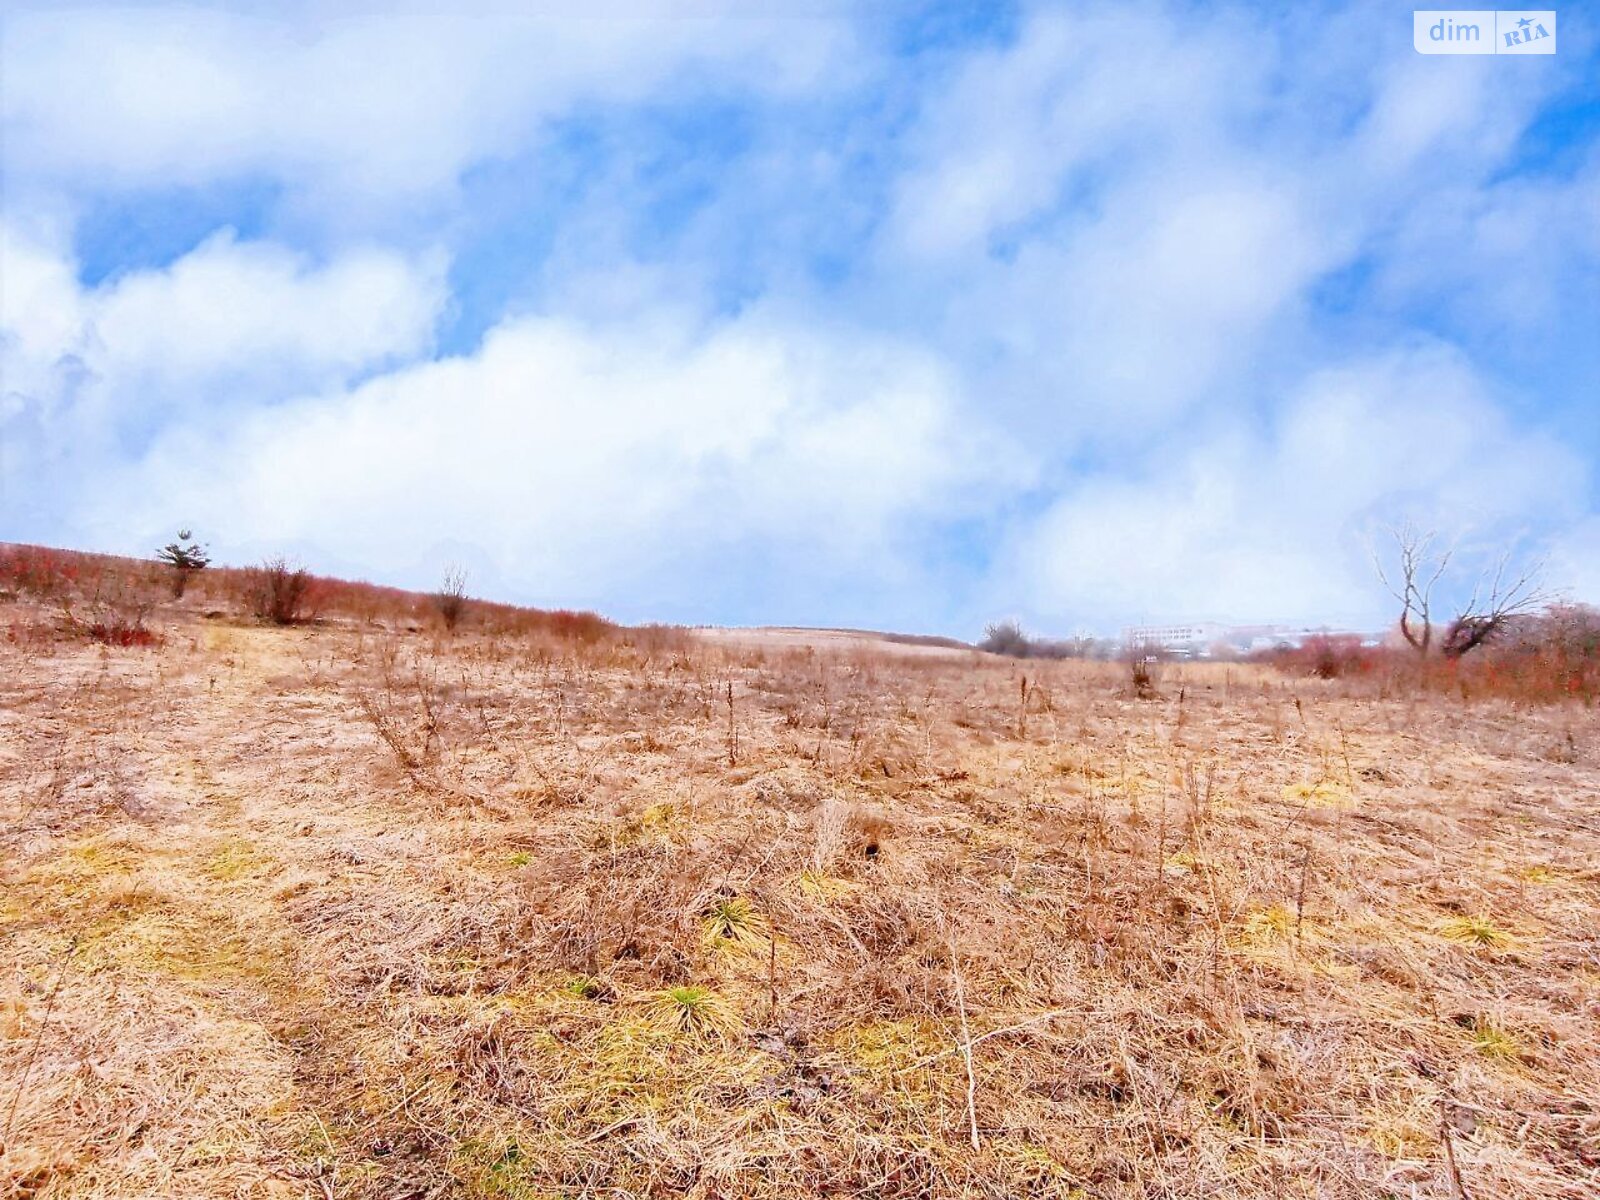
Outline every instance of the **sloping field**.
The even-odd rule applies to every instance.
[[[591,643],[334,627],[275,629],[171,615],[160,647],[112,649],[66,639],[0,643],[0,1196],[19,1197],[1507,1197],[1587,1199],[1600,1194],[1600,735],[1594,710],[1373,694],[1235,665],[1169,672],[1158,700],[1133,700],[1119,668],[1072,663],[1025,667],[978,655],[617,635]]]
[[[874,652],[915,656],[965,654],[974,649],[969,645],[947,638],[886,633],[864,630],[786,627],[707,628],[694,630],[701,644],[745,650],[779,651],[792,650],[833,651],[843,653]]]

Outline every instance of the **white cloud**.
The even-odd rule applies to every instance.
[[[62,360],[80,349],[83,338],[84,304],[70,261],[36,239],[28,237],[7,222],[0,220],[0,339],[0,384],[5,390],[0,415],[19,415],[25,403],[46,404],[55,396],[52,378]]]
[[[975,271],[970,287],[952,301],[952,325],[982,332],[1001,346],[1001,371],[1009,386],[1065,444],[1091,434],[1119,441],[1146,441],[1161,423],[1224,387],[1231,372],[1258,363],[1273,323],[1287,318],[1312,279],[1334,261],[1326,232],[1316,227],[1296,188],[1286,183],[1212,178],[1141,195],[1125,194],[1115,209],[1086,227],[1027,244],[1010,261],[986,264]]]
[[[352,247],[324,265],[270,243],[242,243],[223,231],[165,269],[127,274],[96,292],[89,306],[96,341],[104,346],[108,370],[185,379],[239,373],[242,367],[265,360],[289,375],[277,384],[292,387],[300,373],[342,376],[394,358],[414,355],[426,349],[445,300],[442,257],[413,262],[390,251]]]
[[[1177,21],[1164,12],[1108,10],[1069,14],[1051,11],[1032,15],[1014,44],[972,57],[921,113],[909,141],[912,164],[897,190],[887,238],[894,268],[931,270],[948,282],[949,298],[939,317],[948,345],[984,365],[980,387],[1000,394],[1009,416],[1070,452],[1086,439],[1145,440],[1150,428],[1222,389],[1278,324],[1289,318],[1308,284],[1337,261],[1350,237],[1294,168],[1305,147],[1275,128],[1295,119],[1274,117],[1269,95],[1284,55],[1271,26],[1213,14]]]
[[[1366,537],[1376,523],[1409,515],[1451,537],[1547,529],[1572,519],[1586,483],[1580,457],[1545,436],[1512,427],[1483,382],[1459,355],[1442,347],[1423,347],[1315,374],[1289,400],[1267,433],[1246,432],[1238,425],[1191,443],[1170,441],[1149,453],[1141,471],[1092,478],[1070,488],[1014,546],[1006,585],[1031,598],[1034,611],[1047,618],[1095,620],[1207,616],[1225,619],[1382,620],[1382,604],[1366,558]]]
[[[322,264],[278,246],[240,242],[220,234],[164,269],[128,273],[95,289],[80,286],[71,257],[33,232],[0,221],[4,283],[0,298],[0,464],[14,521],[25,508],[36,519],[68,509],[83,487],[166,426],[229,419],[243,406],[282,399],[296,388],[326,387],[427,352],[446,299],[442,257],[411,259],[391,251],[353,248]]]
[[[1490,56],[1463,56],[1440,71],[1437,60],[1407,52],[1385,58],[1369,83],[1371,102],[1363,119],[1341,150],[1351,155],[1346,169],[1362,187],[1391,189],[1403,193],[1421,182],[1452,176],[1461,182],[1501,159],[1522,130],[1541,93],[1553,82],[1548,76],[1504,71],[1505,63]]]
[[[323,3],[264,17],[191,8],[118,8],[24,11],[8,18],[4,54],[7,165],[32,185],[167,186],[262,174],[285,180],[293,189],[366,205],[393,204],[452,184],[465,166],[524,146],[542,121],[580,103],[636,102],[672,80],[703,87],[718,83],[782,95],[817,85],[830,72],[848,71],[848,27],[840,22],[751,19],[720,6],[701,6],[700,15],[673,16],[650,4],[535,15],[504,5],[387,12]]]
[[[1387,304],[1400,305],[1419,297],[1475,334],[1519,338],[1545,352],[1571,353],[1582,348],[1561,343],[1568,322],[1592,317],[1600,301],[1600,159],[1594,157],[1570,178],[1511,178],[1483,188],[1453,184],[1436,189],[1425,204],[1412,207],[1390,232],[1376,290]],[[1588,295],[1588,306],[1575,306],[1571,299]]]
[[[1277,56],[1272,40],[1224,15],[1178,22],[1165,14],[1117,7],[1069,14],[1045,9],[1030,16],[1015,44],[972,56],[924,109],[910,138],[913,166],[897,188],[894,233],[906,251],[935,256],[982,248],[990,236],[1055,208],[1076,192],[1094,208],[1100,183],[1159,179],[1180,162],[1185,169],[1202,169],[1219,152],[1230,155],[1227,125],[1258,108]]]
[[[967,57],[920,110],[906,141],[909,164],[894,193],[883,253],[889,270],[930,273],[942,286],[919,318],[938,322],[944,346],[981,369],[973,378],[1017,422],[1071,454],[1087,445],[1138,445],[1198,409],[1217,411],[1267,402],[1262,385],[1327,353],[1316,339],[1313,290],[1327,275],[1375,253],[1374,271],[1415,301],[1418,278],[1463,280],[1492,294],[1494,248],[1518,237],[1505,223],[1431,211],[1441,192],[1471,209],[1557,76],[1504,70],[1492,60],[1436,61],[1415,55],[1401,28],[1385,43],[1386,13],[1360,7],[1302,22],[1289,15],[1218,11],[1190,12],[1119,7],[1031,13],[1014,42]],[[1558,235],[1541,243],[1546,255],[1570,240]]]
[[[957,424],[956,399],[946,373],[925,354],[878,342],[785,330],[751,317],[701,334],[657,325],[587,327],[556,320],[525,319],[494,330],[475,354],[401,369],[358,386],[252,414],[217,437],[180,432],[163,439],[136,470],[111,482],[88,504],[109,537],[136,542],[196,513],[207,513],[218,541],[315,546],[322,554],[365,565],[422,563],[454,543],[474,545],[520,593],[552,599],[699,595],[705,612],[717,603],[704,572],[721,555],[724,572],[750,565],[743,548],[752,538],[787,571],[824,581],[852,571],[891,574],[903,567],[905,526],[968,506],[973,485],[994,476],[995,460]],[[143,496],[139,504],[113,510],[107,494]]]
[[[318,377],[338,377],[426,350],[447,299],[442,255],[414,258],[372,247],[350,247],[324,263],[273,243],[241,242],[225,229],[164,268],[128,272],[89,289],[79,284],[75,264],[64,249],[0,221],[0,256],[6,267],[5,290],[0,296],[0,331],[6,339],[8,387],[33,377],[27,373],[71,354],[126,384],[130,375],[149,375],[191,385],[217,375],[236,377],[262,365]]]

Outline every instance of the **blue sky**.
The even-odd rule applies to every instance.
[[[140,553],[190,526],[231,562],[286,550],[321,570],[423,587],[459,561],[480,593],[536,603],[593,606],[625,619],[867,625],[971,634],[1001,614],[1053,632],[1175,617],[1381,624],[1389,613],[1367,559],[1375,529],[1410,518],[1461,544],[1464,564],[1511,543],[1543,558],[1550,586],[1600,600],[1600,63],[1589,9],[1560,9],[1556,56],[1421,57],[1412,50],[1409,6],[792,4],[760,9],[700,0],[686,5],[404,5],[5,6],[1,28],[4,189],[0,229],[0,537]]]

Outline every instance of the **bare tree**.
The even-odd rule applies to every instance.
[[[1420,655],[1427,656],[1436,645],[1444,657],[1457,659],[1503,632],[1514,617],[1546,605],[1551,597],[1537,584],[1541,563],[1535,562],[1519,570],[1513,566],[1512,550],[1503,552],[1492,569],[1479,573],[1469,595],[1442,627],[1435,620],[1436,596],[1456,557],[1454,546],[1440,547],[1435,531],[1421,531],[1408,522],[1388,529],[1397,553],[1394,567],[1388,570],[1375,547],[1372,558],[1379,579],[1401,606],[1399,629],[1408,644]]]
[[[1453,554],[1453,547],[1434,553],[1435,532],[1422,533],[1408,522],[1388,529],[1396,547],[1398,561],[1394,572],[1386,570],[1381,556],[1375,546],[1372,552],[1374,566],[1380,580],[1402,606],[1399,627],[1403,637],[1420,655],[1428,655],[1433,641],[1433,594],[1448,567]]]
[[[1518,569],[1512,565],[1510,550],[1500,556],[1493,569],[1479,577],[1470,596],[1449,626],[1440,647],[1442,655],[1452,658],[1459,657],[1502,634],[1517,616],[1548,606],[1553,597],[1539,585],[1538,578],[1543,563],[1537,561]]]
[[[1031,647],[1030,641],[1016,620],[1008,619],[992,623],[986,626],[984,639],[978,643],[978,648],[987,652],[1021,658],[1028,658]]]
[[[464,568],[453,565],[446,568],[439,590],[434,593],[433,602],[447,630],[454,630],[462,619],[467,607],[467,574]]]

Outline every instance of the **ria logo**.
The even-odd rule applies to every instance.
[[[1415,10],[1414,15],[1414,48],[1422,54],[1554,54],[1556,47],[1556,13],[1552,10],[1527,11],[1465,10]]]
[[[1523,14],[1512,29],[1501,33],[1505,47],[1526,47],[1539,40],[1549,39],[1551,44],[1550,49],[1554,50],[1554,37],[1536,17]],[[1554,26],[1554,12],[1548,14],[1550,18],[1550,25]]]

